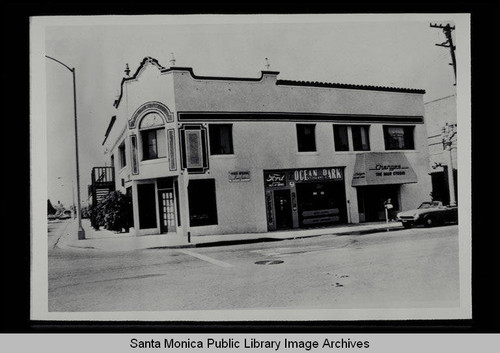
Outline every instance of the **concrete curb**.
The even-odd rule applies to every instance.
[[[105,251],[130,251],[137,250],[202,248],[206,247],[225,246],[248,244],[308,238],[329,235],[339,236],[354,235],[360,235],[381,232],[400,230],[404,229],[400,222],[385,224],[387,223],[380,223],[369,225],[351,225],[344,227],[326,228],[266,233],[198,236],[193,239],[193,242],[187,243],[187,239],[176,238],[172,239],[165,235],[134,237],[136,236],[122,236],[118,235],[105,238],[90,238],[82,240],[77,240],[77,224],[76,220],[72,220],[72,224],[67,226],[65,232],[60,238],[57,243],[57,247],[64,249],[100,250]],[[94,231],[85,223],[84,228],[88,234]],[[168,244],[169,241],[174,243]],[[185,241],[186,243],[178,243]]]

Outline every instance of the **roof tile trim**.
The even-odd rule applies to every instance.
[[[374,86],[366,85],[345,84],[339,83],[332,83],[313,81],[304,81],[282,80],[277,80],[276,85],[283,85],[296,86],[315,87],[336,88],[347,89],[368,90],[381,91],[398,92],[411,93],[424,94],[426,90],[420,89],[401,88],[395,87]]]

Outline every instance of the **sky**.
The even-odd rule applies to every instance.
[[[195,74],[200,76],[259,77],[268,57],[271,70],[280,72],[278,79],[313,81],[425,89],[424,103],[455,94],[454,78],[449,49],[434,45],[447,41],[442,30],[430,27],[429,23],[454,24],[452,15],[441,14],[432,16],[311,15],[255,16],[114,16],[45,18],[43,53],[75,68],[80,166],[80,184],[82,204],[87,202],[91,167],[109,165],[102,146],[106,129],[111,118],[115,113],[113,103],[118,94],[127,62],[133,74],[144,57],[150,56],[157,59],[162,66],[169,67],[173,52],[177,66],[192,67]],[[72,72],[55,62],[45,58],[45,85],[47,140],[47,194],[53,205],[60,201],[67,207],[73,203],[72,190],[76,190],[73,96]]]

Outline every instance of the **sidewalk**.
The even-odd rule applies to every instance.
[[[158,235],[134,236],[127,233],[116,233],[102,229],[98,231],[94,230],[87,219],[82,220],[82,226],[85,232],[86,239],[77,240],[77,221],[73,219],[67,229],[68,230],[58,241],[58,247],[63,248],[97,249],[108,251],[126,251],[153,248],[189,248],[228,245],[303,238],[327,235],[347,235],[372,233],[392,230],[403,229],[401,222],[377,222],[345,225],[326,228],[304,229],[259,233],[214,235],[196,236],[191,236],[191,243],[186,237],[171,233]]]

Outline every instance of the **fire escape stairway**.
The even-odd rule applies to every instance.
[[[92,174],[91,178],[92,182],[91,188],[92,204],[91,220],[91,224],[93,228],[98,229],[99,225],[97,221],[96,212],[94,212],[97,205],[111,192],[115,190],[114,167],[94,167],[92,170]]]

